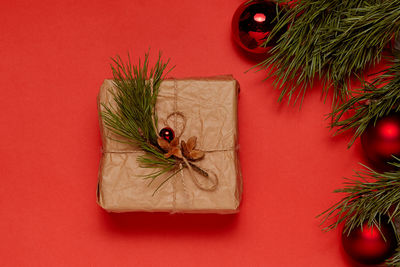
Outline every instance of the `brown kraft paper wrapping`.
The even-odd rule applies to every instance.
[[[144,154],[137,147],[116,141],[122,139],[105,128],[100,117],[100,128],[103,145],[102,156],[99,169],[99,179],[97,197],[98,204],[106,210],[112,212],[148,211],[155,212],[206,213],[237,213],[241,199],[242,187],[242,181],[238,156],[237,129],[237,103],[239,86],[236,80],[231,76],[218,76],[207,78],[169,79],[163,81],[160,87],[156,105],[156,110],[158,117],[158,131],[166,126],[165,119],[172,113],[176,111],[183,113],[187,121],[181,140],[187,140],[192,136],[197,136],[197,148],[206,152],[204,158],[195,164],[216,174],[218,178],[218,185],[215,191],[204,191],[197,187],[189,174],[189,170],[185,168],[166,183],[153,195],[154,190],[171,174],[160,176],[149,186],[149,181],[141,177],[155,171],[155,169],[141,168],[137,161],[137,156]],[[115,106],[110,90],[115,90],[112,80],[105,80],[101,87],[98,98],[99,111],[103,111],[102,103]]]

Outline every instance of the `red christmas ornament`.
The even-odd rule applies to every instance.
[[[257,0],[246,5],[247,1],[240,5],[234,14],[232,21],[232,29],[233,37],[236,43],[247,52],[258,54],[266,53],[269,48],[259,46],[267,39],[270,32],[276,24],[276,20],[275,19],[277,14],[276,9],[276,3],[272,1],[261,0]],[[279,38],[283,31],[282,31],[273,38],[268,45],[273,46]]]
[[[364,223],[363,228],[359,227],[351,231],[349,235],[344,231],[342,235],[342,242],[345,252],[354,260],[363,264],[378,264],[389,258],[394,252],[397,246],[397,242],[393,226],[389,223],[387,223],[387,217],[381,221],[380,230],[376,226],[368,227],[367,223]]]
[[[161,137],[166,140],[166,141],[171,142],[175,137],[174,131],[170,128],[168,127],[164,127],[166,128],[161,129],[159,134],[160,136]]]
[[[387,116],[381,118],[377,120],[376,125],[372,122],[368,125],[365,131],[361,137],[361,143],[364,151],[366,155],[371,161],[379,166],[383,166],[388,162],[393,161],[392,155],[399,157],[400,155],[400,113],[392,113]]]

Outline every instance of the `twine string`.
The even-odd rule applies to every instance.
[[[193,163],[189,163],[188,159],[183,155],[182,159],[189,171],[190,176],[194,184],[200,189],[204,191],[212,191],[216,190],[219,182],[218,177],[214,172],[213,175],[214,179],[212,179],[210,175],[204,170]],[[178,111],[178,100],[177,83],[175,78],[174,80],[174,112],[168,115],[166,119],[166,123],[173,115],[174,119],[174,129],[177,129],[177,117],[181,117],[183,121],[182,129],[176,134],[179,139],[182,135],[186,127],[187,120],[184,114]],[[212,185],[208,187],[201,184],[196,176],[195,170],[199,174],[212,181]]]

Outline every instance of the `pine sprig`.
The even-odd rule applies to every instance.
[[[322,80],[324,94],[333,87],[333,104],[347,99],[350,90],[349,85],[351,77],[358,75],[368,67],[379,61],[384,47],[400,28],[400,0],[385,1],[379,0],[301,0],[297,1],[285,0],[277,0],[278,4],[288,7],[278,20],[269,37],[263,45],[267,45],[270,40],[283,29],[287,29],[285,33],[280,37],[277,44],[270,51],[270,56],[256,66],[261,70],[266,70],[269,77],[274,77],[274,86],[282,91],[279,100],[286,96],[291,100],[297,91],[296,102],[299,97],[303,98],[308,88],[312,87],[315,77]]]
[[[378,119],[385,116],[394,111],[396,112],[400,110],[400,57],[396,56],[392,61],[391,66],[387,69],[377,78],[370,83],[363,81],[363,86],[360,90],[355,90],[355,96],[345,103],[340,106],[329,115],[332,117],[332,127],[338,127],[336,134],[344,132],[350,129],[355,129],[355,132],[349,144],[349,148],[354,142],[365,130],[370,122],[376,123]],[[352,115],[346,119],[342,118],[351,111]]]
[[[116,90],[110,91],[117,107],[113,107],[108,103],[101,103],[104,110],[100,114],[104,122],[105,127],[123,139],[117,141],[136,145],[147,153],[137,159],[142,167],[153,168],[159,169],[145,177],[153,179],[173,169],[176,165],[176,158],[165,158],[164,153],[157,143],[157,129],[155,128],[157,124],[157,115],[155,111],[155,107],[160,85],[166,74],[165,71],[169,61],[165,62],[161,59],[161,52],[156,63],[150,70],[149,67],[149,55],[147,52],[143,62],[139,59],[138,65],[132,65],[130,57],[125,64],[119,56],[111,60],[114,62],[111,66],[113,74],[113,80]]]
[[[345,193],[346,195],[343,199],[318,216],[323,217],[322,224],[333,219],[335,221],[329,224],[324,230],[330,230],[336,227],[343,222],[345,222],[345,231],[349,232],[358,227],[362,227],[363,223],[367,222],[369,226],[374,225],[380,225],[379,219],[383,215],[389,215],[389,221],[393,224],[393,218],[400,216],[400,159],[394,158],[395,162],[391,164],[397,169],[394,171],[379,173],[365,166],[365,169],[359,172],[356,172],[355,179],[346,179],[345,187],[334,192],[339,193]]]

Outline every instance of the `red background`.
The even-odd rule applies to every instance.
[[[0,11],[0,108],[0,175],[0,260],[2,266],[295,266],[350,266],[340,246],[339,230],[323,233],[315,216],[340,199],[332,191],[341,186],[343,176],[351,177],[353,169],[359,169],[357,162],[362,161],[359,141],[349,151],[346,147],[349,136],[333,137],[324,116],[330,111],[330,104],[321,102],[319,87],[308,92],[302,108],[277,103],[279,92],[271,88],[271,81],[263,82],[265,72],[243,73],[257,62],[247,58],[232,42],[230,24],[235,9],[242,3],[238,0],[194,0],[60,1],[2,1]],[[150,48],[154,56],[161,49],[176,67],[170,75],[176,77],[233,74],[241,85],[239,104],[240,155],[244,180],[243,204],[238,215],[180,215],[135,213],[125,214],[109,214],[96,205],[95,196],[101,144],[97,117],[96,96],[103,79],[112,77],[109,66],[110,57],[130,53],[135,60]]]

